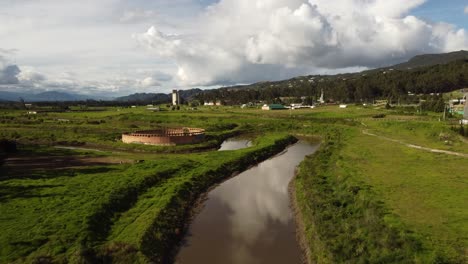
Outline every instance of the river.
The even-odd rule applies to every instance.
[[[252,144],[251,140],[247,139],[237,138],[230,138],[228,139],[227,139],[223,142],[218,150],[218,151],[231,150],[236,150],[246,148],[251,146]]]
[[[295,236],[295,226],[288,193],[288,185],[294,174],[296,166],[309,154],[314,153],[319,146],[300,141],[281,153],[259,164],[224,182],[208,193],[202,209],[192,222],[176,258],[176,263],[184,264],[189,263],[301,263],[301,252]]]

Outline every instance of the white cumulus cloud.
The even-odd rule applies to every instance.
[[[183,85],[207,85],[241,83],[284,78],[300,74],[328,71],[338,71],[353,67],[373,67],[391,64],[421,53],[444,52],[468,48],[468,35],[466,31],[449,24],[428,22],[407,14],[414,8],[424,3],[426,0],[397,0],[393,1],[381,0],[248,0],[223,0],[208,7],[195,24],[196,30],[191,34],[177,35],[164,33],[156,27],[152,27],[144,33],[133,36],[142,45],[153,51],[156,56],[173,60],[177,65],[177,80]]]
[[[135,10],[126,10],[120,18],[120,22],[125,23],[136,23],[154,19],[156,18],[156,13],[152,10],[135,9]]]
[[[42,74],[38,72],[34,69],[29,67],[22,67],[21,71],[18,75],[18,79],[21,84],[24,84],[34,86],[38,84],[42,83],[47,80],[46,79],[45,75]]]
[[[150,87],[159,86],[161,85],[157,80],[152,77],[147,77],[142,80],[140,82],[139,80],[139,84],[143,87]]]

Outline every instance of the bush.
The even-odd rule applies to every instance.
[[[89,124],[98,125],[100,124],[100,121],[95,120],[91,120],[86,122]]]
[[[372,116],[374,118],[383,118],[387,115],[383,114],[377,114]]]
[[[0,152],[7,153],[13,153],[17,151],[17,145],[15,141],[4,139],[0,139]]]

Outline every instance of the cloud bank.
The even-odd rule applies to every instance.
[[[346,71],[350,69],[382,66],[398,62],[422,53],[446,52],[468,48],[468,35],[466,31],[449,24],[429,22],[407,14],[413,9],[423,4],[426,0],[396,0],[392,1],[380,0],[255,0],[222,0],[218,3],[209,6],[195,23],[196,30],[191,34],[177,35],[163,33],[155,25],[143,33],[134,35],[135,39],[142,45],[150,50],[158,57],[174,60],[177,65],[177,80],[184,85],[209,85],[243,83],[284,78],[307,73]]]
[[[19,75],[21,71],[17,65],[11,64],[9,63],[7,59],[0,54],[0,85],[8,85],[17,84],[19,83],[18,76]],[[1,53],[3,51],[1,50],[0,50]]]

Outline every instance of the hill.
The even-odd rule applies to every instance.
[[[68,93],[55,91],[49,91],[47,92],[39,93],[34,96],[29,98],[28,100],[31,101],[77,101],[89,99],[92,99],[91,96],[87,96],[83,95],[75,94]]]
[[[121,97],[115,98],[115,101],[124,102],[138,102],[167,103],[171,101],[171,94],[157,93],[136,93],[127,96],[123,96]],[[184,100],[189,100],[193,99],[193,97],[199,94],[202,90],[198,88],[192,88],[194,89],[184,90],[179,90],[179,96]]]
[[[448,53],[436,54],[431,54],[419,55],[412,58],[408,61],[404,63],[398,64],[387,68],[399,69],[402,70],[411,69],[436,65],[441,64],[446,64],[454,61],[461,60],[468,60],[468,51],[461,50],[461,51],[452,52]]]
[[[407,62],[389,67],[354,73],[331,75],[317,75],[299,76],[286,80],[270,82],[260,82],[249,85],[226,87],[204,91],[195,97],[201,101],[211,101],[220,100],[228,104],[241,104],[251,102],[285,103],[304,102],[311,104],[319,98],[322,91],[324,92],[325,100],[331,102],[343,102],[347,103],[358,102],[371,102],[378,99],[401,101],[412,103],[419,102],[418,98],[410,95],[417,94],[435,94],[453,91],[457,89],[468,87],[468,51],[460,51],[443,54],[432,54],[416,56]]]
[[[136,93],[126,96],[118,97],[114,99],[115,101],[126,102],[156,102],[160,103],[169,102],[171,97],[167,94],[159,93]]]
[[[0,101],[19,101],[22,99],[27,102],[44,102],[67,101],[82,101],[90,99],[92,100],[99,99],[94,96],[88,95],[84,95],[55,91],[49,91],[35,94],[31,93],[10,92],[6,91],[0,91]]]

